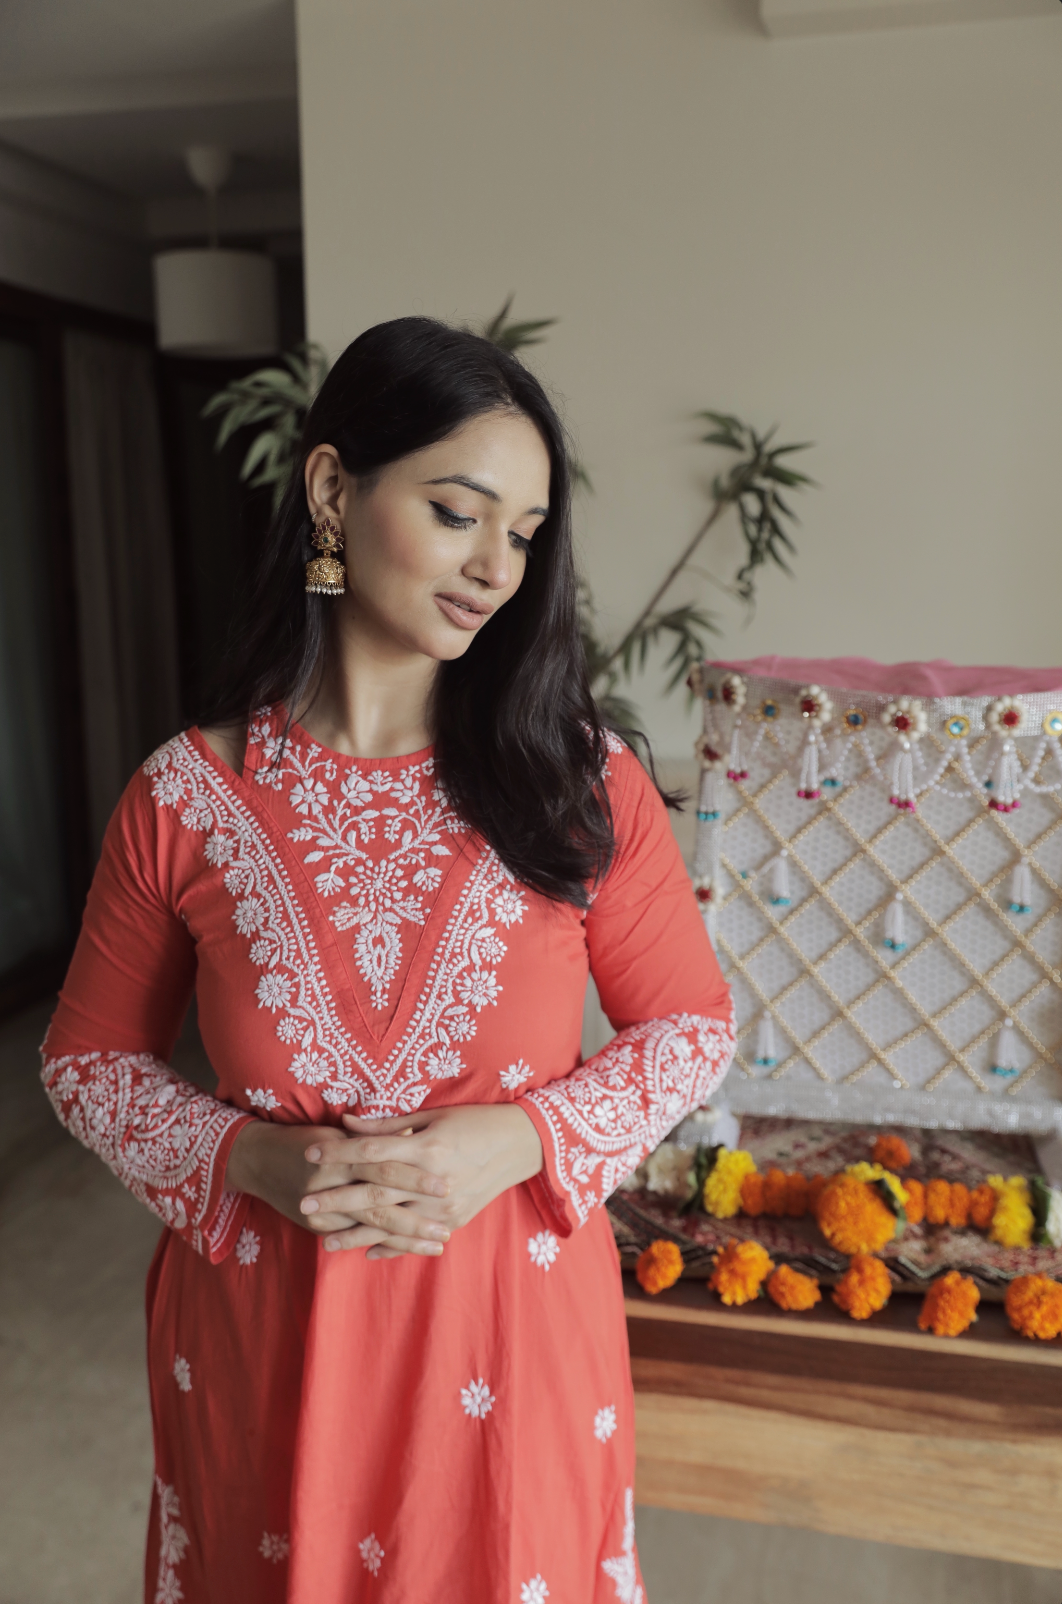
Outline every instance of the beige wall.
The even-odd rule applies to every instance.
[[[1062,16],[774,42],[760,32],[751,0],[298,0],[310,332],[334,352],[371,322],[415,311],[461,320],[485,317],[514,289],[519,312],[563,319],[533,363],[560,395],[597,492],[579,512],[585,566],[610,623],[626,620],[699,516],[710,453],[698,445],[690,413],[713,406],[818,442],[807,463],[824,488],[803,498],[797,582],[769,575],[752,625],[724,599],[725,655],[841,653],[979,661],[1062,662],[1056,619],[1062,594],[1062,452]],[[661,704],[648,686],[640,699],[662,753],[687,753],[691,727],[680,697]],[[733,530],[719,539],[707,565],[732,573],[738,548]]]

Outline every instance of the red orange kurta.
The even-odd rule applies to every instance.
[[[265,711],[252,726],[244,777],[229,772],[194,730],[166,744],[132,781],[111,823],[70,973],[45,1045],[45,1082],[60,1117],[167,1224],[148,1280],[149,1360],[157,1467],[145,1586],[148,1604],[643,1604],[633,1521],[633,1412],[620,1277],[603,1200],[688,1109],[704,1101],[727,1068],[733,1045],[730,1006],[661,803],[636,759],[616,742],[605,774],[620,843],[615,861],[586,914],[531,893],[451,814],[433,779],[430,752],[369,763],[318,747],[297,725],[279,754],[279,715]],[[507,1191],[452,1238],[441,1258],[368,1262],[361,1251],[327,1254],[319,1241],[258,1201],[222,1189],[228,1148],[246,1119],[337,1124],[343,1111],[383,1116],[434,1106],[519,1100],[542,1136],[546,1168],[534,1181]],[[203,1040],[220,1081],[216,1099],[179,1079],[166,1063],[194,986]],[[618,1036],[580,1067],[581,1017],[588,968]]]

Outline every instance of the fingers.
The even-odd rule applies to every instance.
[[[342,1116],[343,1124],[349,1130],[358,1134],[372,1134],[391,1135],[423,1129],[437,1117],[438,1110],[428,1110],[422,1112],[385,1119],[363,1118],[348,1114]]]
[[[399,1136],[342,1139],[315,1143],[306,1149],[305,1156],[309,1163],[321,1166],[343,1165],[350,1170],[363,1172],[371,1168],[373,1181],[425,1196],[445,1197],[449,1190],[447,1182],[438,1175],[410,1163],[408,1140]],[[359,1178],[370,1179],[362,1173]]]
[[[308,1229],[322,1233],[332,1229],[337,1216],[355,1220],[384,1233],[398,1235],[407,1238],[445,1243],[451,1235],[446,1226],[402,1206],[413,1200],[410,1194],[395,1189],[371,1185],[356,1185],[336,1188],[308,1195],[301,1200],[300,1213],[307,1218]]]
[[[369,1246],[370,1252],[366,1257],[397,1257],[409,1253],[417,1256],[440,1257],[444,1250],[442,1244],[398,1235],[386,1235],[369,1227],[359,1226],[351,1229],[333,1232],[325,1240],[325,1251],[334,1252]]]

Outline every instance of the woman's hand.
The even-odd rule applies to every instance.
[[[336,1131],[306,1151],[310,1161],[331,1172],[345,1163],[363,1173],[373,1173],[395,1164],[412,1166],[418,1174],[437,1178],[447,1188],[444,1200],[425,1191],[407,1203],[407,1212],[415,1218],[455,1228],[465,1225],[500,1193],[538,1174],[543,1164],[542,1144],[531,1118],[514,1103],[497,1104],[452,1106],[386,1120],[362,1119],[347,1115],[342,1120],[352,1137],[338,1140]],[[325,1182],[317,1201],[334,1213],[347,1212],[349,1188]],[[370,1249],[369,1258],[392,1257],[409,1250],[393,1242],[381,1242]],[[337,1229],[335,1239],[344,1248],[364,1245],[355,1231]]]
[[[318,1236],[342,1230],[343,1242],[328,1240],[326,1246],[384,1246],[393,1251],[438,1256],[450,1234],[444,1223],[409,1209],[413,1201],[443,1200],[448,1193],[445,1181],[407,1161],[408,1148],[398,1158],[365,1165],[347,1150],[333,1162],[308,1161],[307,1148],[318,1154],[325,1145],[346,1150],[354,1146],[332,1127],[285,1125],[258,1120],[241,1128],[231,1148],[225,1178],[226,1188],[258,1197],[290,1220]],[[328,1191],[330,1203],[314,1195]]]

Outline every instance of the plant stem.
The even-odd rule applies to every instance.
[[[736,498],[735,494],[727,490],[715,502],[710,512],[632,625],[598,670],[595,681],[606,675],[613,665],[622,655],[628,643],[638,632],[689,560],[699,544],[715,523]]]

